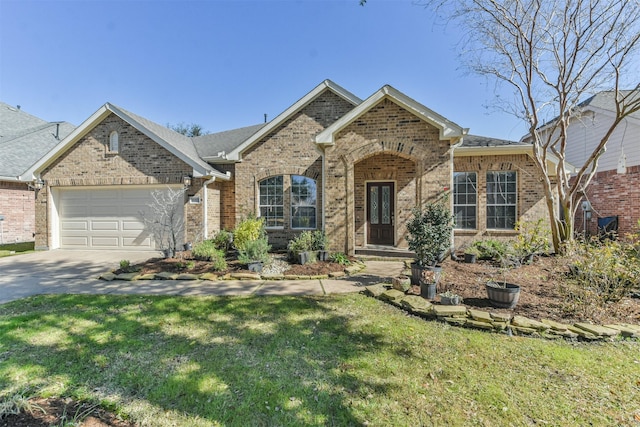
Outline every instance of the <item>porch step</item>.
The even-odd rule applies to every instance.
[[[415,258],[415,253],[406,249],[402,249],[391,247],[368,247],[355,248],[355,256],[361,258],[367,259],[378,258],[382,259],[386,258],[401,259],[410,259]]]

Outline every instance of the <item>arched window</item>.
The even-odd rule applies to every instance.
[[[119,136],[117,131],[112,131],[109,136],[109,151],[112,152],[118,152],[119,150]]]
[[[267,178],[259,182],[259,201],[260,217],[264,218],[266,227],[284,227],[284,203],[283,180],[283,176],[280,175]]]
[[[316,199],[316,181],[305,176],[291,175],[291,227],[294,228],[316,229]]]

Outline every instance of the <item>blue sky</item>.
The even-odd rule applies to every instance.
[[[271,120],[325,79],[331,79],[363,100],[384,85],[389,84],[475,134],[517,140],[525,133],[525,125],[511,116],[485,108],[496,96],[493,83],[482,78],[468,75],[459,68],[457,43],[460,37],[457,29],[435,25],[429,10],[405,0],[369,0],[364,8],[356,0],[239,1],[18,1],[0,0],[0,100],[49,121],[65,120],[78,125],[107,101],[161,124],[194,122],[213,132],[261,123],[265,112]]]

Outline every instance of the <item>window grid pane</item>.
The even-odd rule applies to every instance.
[[[475,172],[454,172],[454,220],[456,229],[477,229],[476,222],[477,177]]]
[[[492,229],[514,229],[516,220],[517,186],[517,179],[516,172],[487,172],[487,228]]]
[[[260,217],[264,218],[266,227],[283,227],[284,225],[283,187],[283,176],[276,176],[267,178],[259,182]]]
[[[296,175],[291,175],[291,228],[316,228],[316,181],[310,178]]]

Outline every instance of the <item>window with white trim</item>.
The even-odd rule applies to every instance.
[[[502,172],[493,171],[487,172],[486,185],[487,206],[486,208],[487,216],[486,220],[488,229],[507,229],[511,230],[515,228],[516,218],[517,194],[517,176],[515,171],[510,171]]]
[[[283,176],[273,176],[268,178],[264,179],[259,182],[259,203],[260,217],[264,218],[265,226],[271,228],[284,227],[284,205]]]
[[[316,181],[305,176],[291,175],[291,228],[295,228],[316,229]]]
[[[454,192],[454,223],[456,229],[477,229],[477,174],[474,172],[454,172],[454,182],[453,186]]]
[[[117,131],[112,131],[109,136],[109,151],[115,153],[119,152],[119,136]]]

